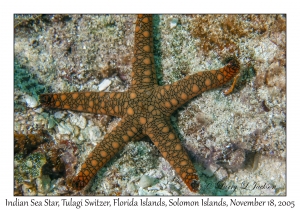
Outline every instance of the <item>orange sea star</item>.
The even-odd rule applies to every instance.
[[[170,85],[158,86],[154,64],[153,50],[152,23],[152,15],[138,15],[135,30],[135,37],[134,56],[132,60],[132,81],[131,86],[127,92],[84,92],[62,93],[44,94],[40,96],[40,102],[45,106],[55,108],[110,115],[121,117],[122,119],[114,129],[104,137],[89,155],[86,160],[82,165],[79,173],[73,180],[73,187],[78,190],[83,189],[96,174],[98,170],[102,167],[119,151],[130,141],[140,140],[145,136],[149,136],[162,155],[171,165],[192,192],[196,192],[199,187],[199,179],[195,169],[188,155],[171,125],[169,118],[174,111],[194,97],[207,90],[213,88],[223,85],[239,73],[239,64],[237,60],[233,58],[229,59],[226,66],[218,70],[204,71],[188,76]]]

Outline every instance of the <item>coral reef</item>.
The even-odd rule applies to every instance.
[[[222,61],[229,54],[237,54],[241,64],[242,74],[236,89],[231,95],[224,97],[221,92],[222,88],[206,92],[187,104],[172,116],[172,120],[200,176],[201,188],[199,194],[206,195],[286,195],[285,173],[286,169],[286,42],[286,20],[284,15],[155,15],[154,20],[154,43],[156,67],[161,84],[170,84],[187,75],[206,69],[216,69],[222,67]],[[41,85],[48,88],[48,92],[97,91],[101,88],[106,91],[125,91],[130,82],[131,62],[133,47],[134,23],[135,15],[46,15],[15,23],[15,59],[24,70],[22,75],[33,75],[31,79],[38,78],[33,86]],[[96,178],[86,193],[92,195],[189,195],[190,193],[171,168],[149,142],[140,141],[128,145],[119,157],[110,161],[106,167],[98,173]],[[28,91],[15,86],[15,103],[20,104],[24,109],[15,107],[15,131],[23,135],[45,128],[52,137],[56,145],[61,141],[66,141],[77,146],[76,152],[70,150],[66,158],[70,155],[71,164],[65,165],[65,171],[75,174],[73,167],[81,164],[97,142],[118,123],[118,119],[105,116],[54,110],[47,110],[47,114],[41,107],[29,107],[24,101],[24,94],[33,97],[34,91],[27,87]],[[65,186],[67,181],[62,172],[56,173],[57,179],[51,179],[49,174],[45,175],[41,173],[42,165],[46,165],[47,153],[29,153],[26,159],[19,160],[24,166],[30,156],[39,167],[39,175],[20,184],[15,184],[16,189],[23,188],[29,195],[33,190],[37,194],[66,195],[73,194]],[[276,187],[264,190],[242,190],[241,183],[266,183]],[[149,180],[158,180],[152,186],[142,187],[138,184],[142,178],[148,176]],[[18,80],[14,85],[25,84]],[[48,164],[49,172],[53,165]],[[86,127],[94,127],[91,131]]]

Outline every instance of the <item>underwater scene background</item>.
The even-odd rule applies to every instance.
[[[182,107],[172,115],[171,120],[199,175],[201,190],[196,193],[191,193],[169,164],[160,154],[149,138],[136,142],[130,142],[123,150],[98,172],[96,177],[85,192],[74,192],[68,186],[68,182],[76,173],[78,168],[98,142],[117,125],[120,119],[104,115],[42,108],[37,97],[43,93],[82,91],[126,91],[131,83],[131,60],[133,56],[134,34],[136,15],[57,15],[15,15],[14,31],[14,195],[72,195],[76,194],[95,195],[286,195],[286,16],[279,15],[154,15],[154,53],[159,85],[170,84],[188,75],[201,71],[221,68],[226,57],[234,55],[238,58],[241,68],[241,76],[234,91],[228,97],[222,94],[223,88],[228,88],[230,84],[205,92]]]

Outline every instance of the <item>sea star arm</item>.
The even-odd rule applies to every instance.
[[[89,155],[83,164],[82,163],[81,169],[77,176],[73,178],[72,185],[74,189],[79,190],[83,189],[90,181],[96,174],[98,170],[104,166],[107,162],[131,140],[139,140],[145,136],[141,131],[141,130],[134,120],[129,117],[125,117],[125,118],[121,120],[115,128],[109,133],[105,135],[103,140],[98,143],[94,149]]]
[[[238,77],[239,69],[239,65],[238,61],[234,58],[230,58],[227,65],[222,68],[218,70],[202,71],[192,75],[189,75],[182,79],[170,85],[161,86],[156,89],[157,98],[161,98],[159,106],[167,113],[171,114],[174,111],[194,97],[200,94],[205,91],[222,85],[226,83],[235,77],[233,84],[229,91],[225,91],[225,95],[231,93],[236,82]]]
[[[236,84],[240,76],[240,73],[239,73],[234,77],[232,85],[230,86],[231,87],[223,91],[224,95],[229,95],[233,91]]]
[[[70,93],[62,93],[44,94],[40,95],[40,100],[41,104],[47,107],[53,108],[73,110],[77,111],[94,113],[103,114],[121,117],[124,115],[123,108],[124,103],[129,100],[125,92],[112,93],[106,92],[74,92]]]
[[[185,183],[192,192],[197,192],[199,187],[198,176],[194,167],[186,151],[182,146],[180,141],[170,123],[166,119],[161,118],[150,123],[146,132],[154,144],[158,149],[162,155],[170,164]]]
[[[134,56],[132,60],[132,71],[131,75],[132,77],[132,81],[131,88],[146,88],[150,86],[157,85],[156,73],[154,66],[153,46],[153,42],[152,29],[153,31],[152,15],[138,15],[136,23],[135,34]]]

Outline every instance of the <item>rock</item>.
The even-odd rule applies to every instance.
[[[84,129],[86,126],[87,122],[86,117],[85,119],[82,115],[80,116],[76,115],[78,114],[73,114],[73,115],[70,120],[71,123],[77,126],[81,129]]]
[[[243,167],[244,166],[245,158],[245,151],[242,149],[237,149],[237,150],[229,154],[228,157],[229,160],[228,165],[224,166],[228,169],[237,170]]]
[[[38,193],[47,194],[48,190],[49,192],[51,180],[49,176],[48,175],[44,175],[40,178],[37,178],[36,180],[36,184]]]
[[[41,108],[37,108],[35,111],[35,112],[40,113],[41,113],[43,112],[43,108],[39,107]]]
[[[26,165],[28,168],[32,168],[33,164],[32,161],[28,160],[26,161]]]
[[[80,134],[80,130],[79,130],[78,126],[74,125],[73,128],[74,126],[74,136],[76,137]]]
[[[60,134],[65,134],[69,135],[72,134],[74,129],[71,124],[62,122],[58,125],[58,130]]]
[[[27,183],[29,184],[25,183],[22,185],[22,191],[24,196],[33,196],[37,195],[37,192],[35,187],[34,186],[34,185]]]
[[[23,99],[26,103],[28,107],[33,108],[37,106],[38,104],[37,100],[33,97],[28,95],[25,95]]]
[[[90,127],[95,125],[93,121],[94,120],[88,120],[87,126]]]
[[[139,195],[143,196],[147,196],[156,195],[154,193],[144,190],[146,189],[140,188],[139,187],[138,194]]]
[[[213,174],[217,171],[220,166],[219,166],[215,164],[209,164],[211,165],[207,165],[209,166],[202,172],[209,177],[213,176]]]
[[[85,141],[86,140],[83,134],[83,133],[82,131],[77,139],[76,143],[78,144],[82,144],[84,140]]]
[[[43,112],[38,116],[44,117],[42,118],[47,119],[49,118],[49,113]]]
[[[174,191],[178,191],[178,190],[175,186],[174,184],[169,184],[167,187],[167,188],[169,191],[170,192]]]
[[[228,174],[226,170],[222,167],[220,167],[219,170],[218,169],[215,173],[216,178],[220,181],[222,181],[228,177]]]
[[[21,127],[20,123],[16,122],[14,122],[14,130],[17,132],[19,132]]]
[[[55,121],[52,116],[48,119],[48,129],[52,129],[55,125]]]
[[[171,29],[177,26],[178,20],[178,18],[173,18],[170,22],[170,27]]]
[[[150,187],[151,186],[155,184],[156,183],[156,179],[147,175],[143,175],[140,180],[139,182],[139,186],[142,188]]]
[[[147,188],[149,189],[147,190],[151,191],[156,190],[156,191],[161,190],[160,186],[156,185],[153,186]]]
[[[83,135],[84,139],[89,139],[93,142],[94,142],[100,138],[101,136],[101,132],[98,126],[89,126],[91,127],[87,127],[80,133]],[[80,141],[80,137],[79,135],[79,139]]]
[[[98,90],[101,91],[105,90],[109,85],[110,87],[111,82],[112,84],[111,80],[107,79],[104,79],[100,84],[98,87]]]
[[[127,184],[127,190],[131,193],[133,194],[136,190],[136,187],[134,183],[130,182],[128,183]]]
[[[55,112],[54,117],[57,119],[61,119],[65,116],[65,112],[63,111],[57,111],[59,112]]]
[[[172,196],[172,193],[169,192],[165,190],[159,190],[161,191],[158,191],[157,190],[156,195],[161,196]]]

